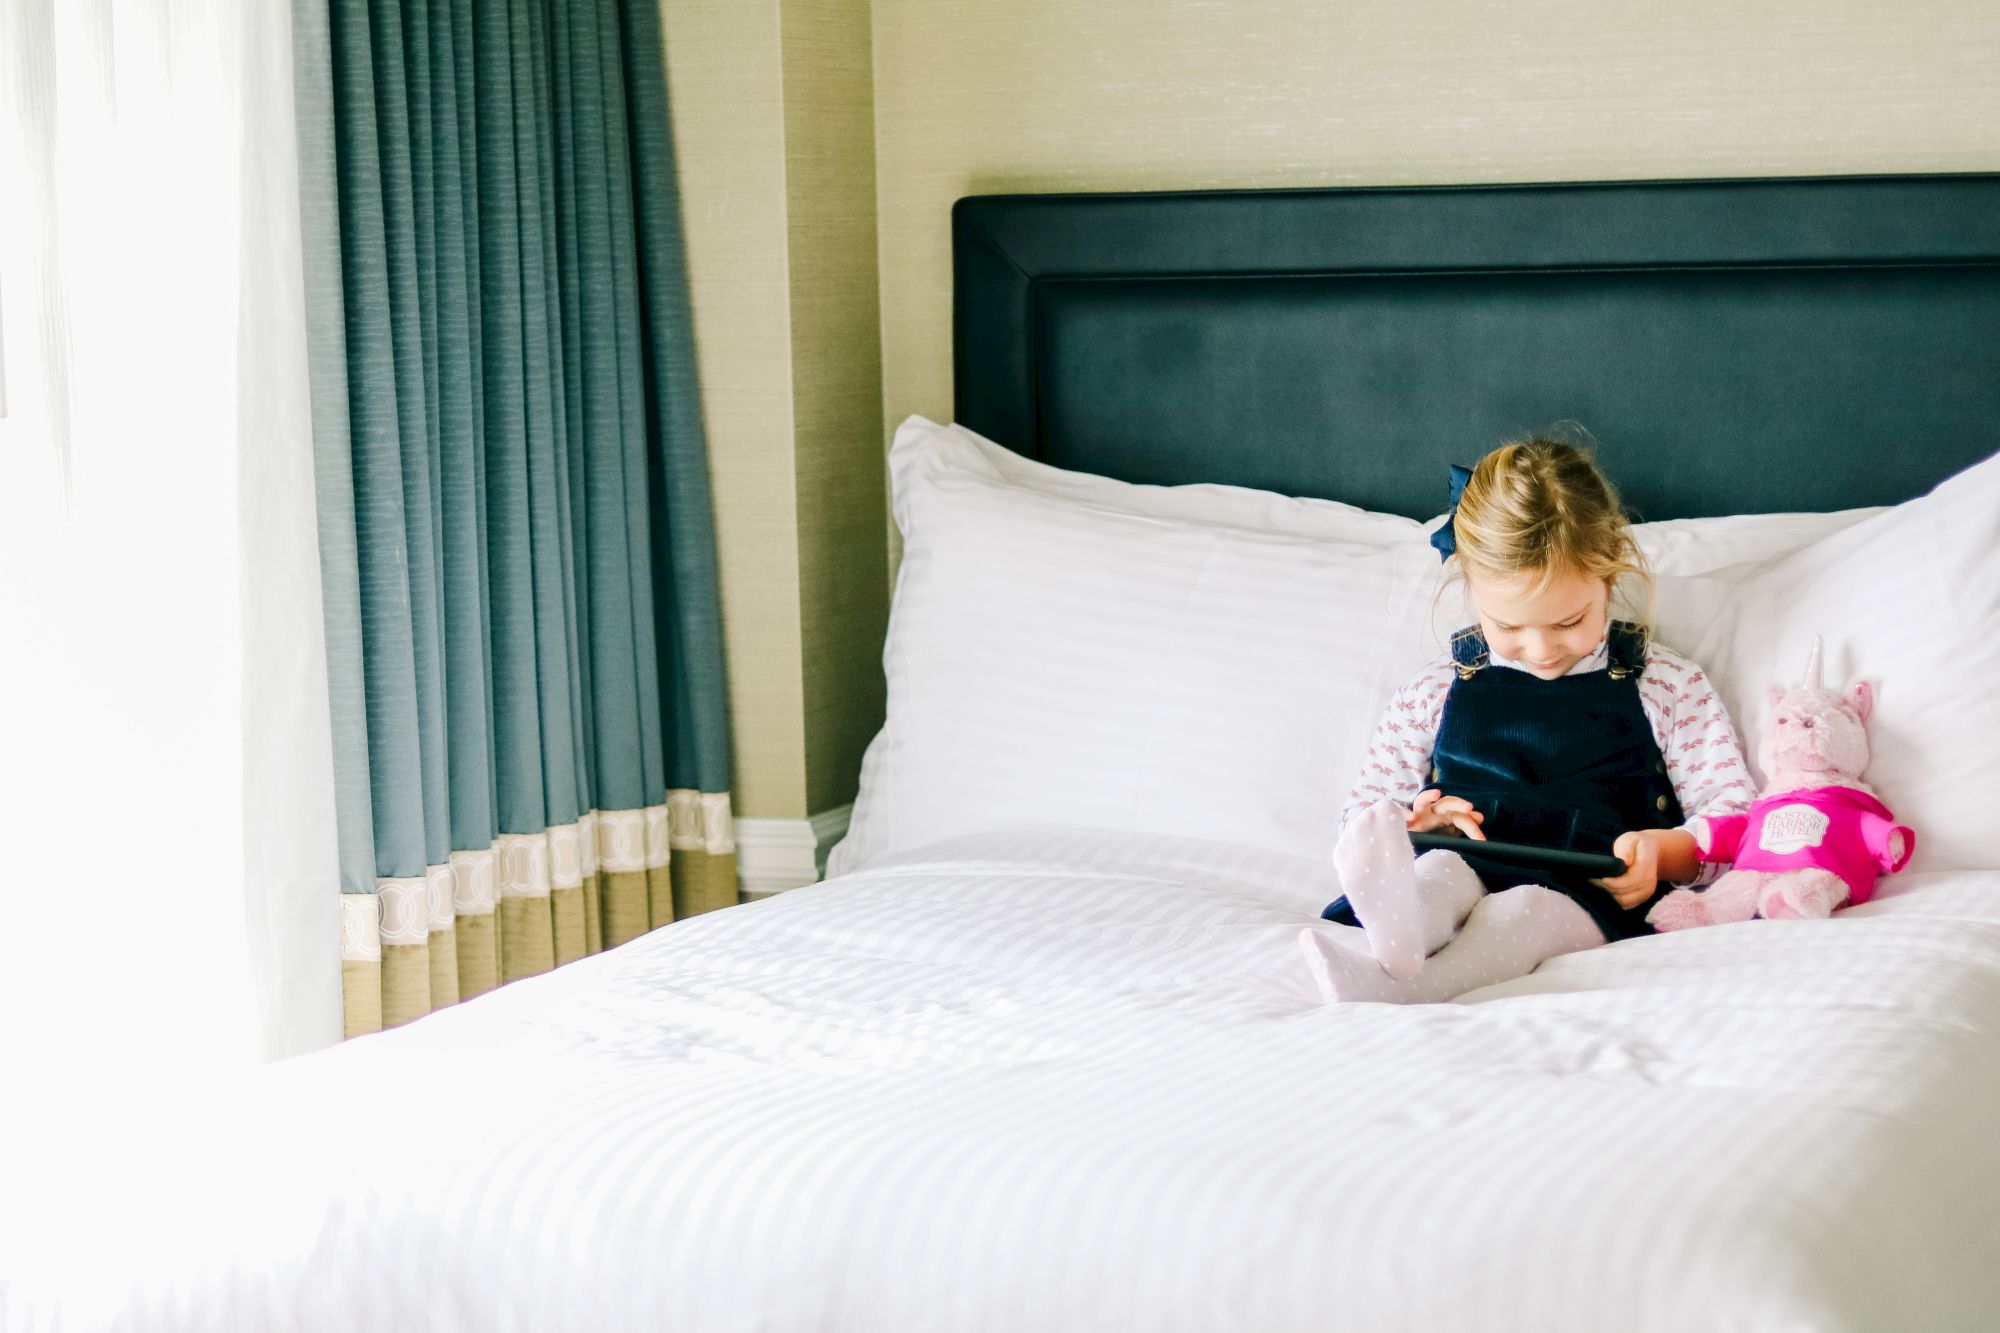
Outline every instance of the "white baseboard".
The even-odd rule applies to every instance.
[[[847,834],[853,810],[852,802],[813,815],[809,821],[814,835],[816,868],[818,875],[823,879],[829,852]]]
[[[739,818],[734,822],[740,890],[745,897],[760,897],[818,882],[823,873],[828,851],[845,833],[852,811],[851,803],[804,819]]]

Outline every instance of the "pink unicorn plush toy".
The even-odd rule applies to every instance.
[[[1649,914],[1648,922],[1661,932],[1752,918],[1823,918],[1845,903],[1867,901],[1880,874],[1901,870],[1915,848],[1915,838],[1859,779],[1870,755],[1864,724],[1873,708],[1873,691],[1866,681],[1853,682],[1844,695],[1820,688],[1821,643],[1813,639],[1804,680],[1796,689],[1773,685],[1767,698],[1775,711],[1759,746],[1759,761],[1767,777],[1766,791],[1745,814],[1691,821],[1703,862],[1732,862],[1734,867],[1703,888],[1684,888],[1665,895]]]

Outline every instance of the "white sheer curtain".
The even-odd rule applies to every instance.
[[[0,0],[0,307],[7,393],[0,452],[0,976],[0,1083],[40,1065],[128,1080],[146,1063],[177,1072],[229,1066],[327,1044],[340,1036],[338,894],[307,395],[288,4],[275,0]]]

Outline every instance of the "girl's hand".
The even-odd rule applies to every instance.
[[[1625,875],[1591,881],[1610,892],[1621,908],[1629,910],[1638,906],[1653,896],[1661,879],[1678,880],[1693,879],[1699,871],[1698,848],[1692,835],[1677,829],[1628,830],[1614,842],[1613,853],[1628,865]]]
[[[1429,789],[1420,793],[1406,815],[1407,831],[1413,833],[1426,832],[1447,828],[1471,839],[1484,841],[1484,835],[1479,826],[1485,817],[1463,798],[1446,796],[1438,789]]]

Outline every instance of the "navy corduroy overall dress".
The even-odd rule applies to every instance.
[[[1607,668],[1545,680],[1523,670],[1492,666],[1483,634],[1474,626],[1453,636],[1452,653],[1458,676],[1448,692],[1433,753],[1429,786],[1468,801],[1483,815],[1482,832],[1496,840],[1608,853],[1618,835],[1632,829],[1677,827],[1684,819],[1637,689],[1647,656],[1644,630],[1625,622],[1613,622],[1608,631]],[[1580,903],[1611,941],[1652,932],[1643,919],[1651,901],[1627,911],[1589,878],[1480,857],[1469,838],[1460,851],[1491,893],[1525,883],[1543,883]],[[1322,912],[1325,919],[1359,925],[1343,896]]]

